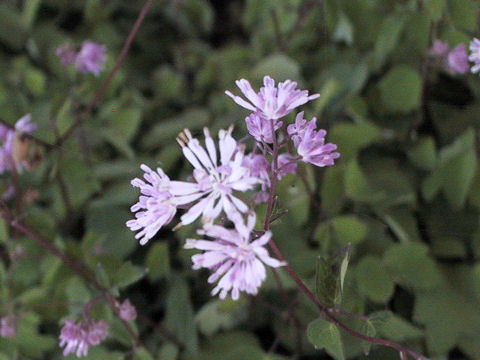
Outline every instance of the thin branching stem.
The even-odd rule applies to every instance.
[[[383,339],[374,338],[361,333],[351,328],[339,320],[334,314],[336,312],[343,316],[347,316],[356,318],[360,318],[358,315],[338,310],[333,310],[322,303],[300,278],[293,269],[287,262],[272,237],[269,244],[277,259],[285,263],[285,268],[290,277],[294,280],[298,287],[317,307],[325,316],[326,319],[345,331],[351,335],[368,342],[379,345],[387,346],[395,349],[404,356],[408,355],[417,360],[421,360],[425,359],[422,355],[395,342]],[[264,222],[264,231],[269,231],[273,211],[273,207],[275,196],[277,179],[278,159],[279,146],[277,141],[272,119],[270,120],[273,139],[272,159],[271,184],[268,200],[266,214]],[[367,320],[362,316],[361,320]]]

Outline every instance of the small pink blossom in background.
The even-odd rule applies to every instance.
[[[209,224],[204,225],[204,229],[197,232],[201,235],[205,235],[215,240],[201,240],[187,239],[184,247],[188,249],[198,249],[204,253],[192,256],[193,269],[208,268],[213,272],[208,279],[209,283],[218,283],[212,291],[212,296],[219,293],[220,299],[225,299],[230,293],[233,300],[237,300],[242,291],[252,295],[256,295],[261,284],[266,278],[266,265],[276,268],[285,264],[270,256],[265,246],[273,235],[268,231],[256,240],[251,241],[252,233],[256,220],[255,213],[249,213],[246,225],[241,215],[234,220],[235,229],[228,229],[222,226]]]
[[[446,70],[452,74],[466,74],[468,71],[470,66],[468,60],[468,56],[466,46],[462,43],[450,51],[447,56],[446,66]]]
[[[442,41],[437,39],[434,42],[432,47],[429,51],[429,55],[436,59],[440,67],[441,67],[447,72],[452,75],[459,74],[467,74],[469,67],[467,50],[464,44],[458,44],[455,48],[450,50],[449,45]]]
[[[448,56],[447,55],[449,51],[449,46],[447,43],[440,40],[436,39],[433,44],[432,48],[430,49],[429,54],[434,57],[442,58],[446,56]]]
[[[0,174],[6,171],[11,171],[15,167],[17,172],[22,172],[26,165],[20,161],[15,161],[16,137],[23,133],[32,134],[37,126],[31,122],[31,115],[27,114],[17,121],[13,129],[4,124],[0,124],[0,141],[2,144],[0,148]]]
[[[270,121],[274,121],[273,127],[275,131],[279,129],[284,124],[280,121],[272,120],[268,120],[263,118],[257,113],[253,113],[245,119],[248,131],[257,141],[262,142],[269,143],[273,143],[272,125]]]
[[[325,144],[326,131],[321,128],[318,132],[316,129],[316,117],[307,123],[301,118],[297,116],[296,123],[289,126],[287,130],[290,136],[291,135],[298,154],[301,158],[302,161],[321,167],[334,165],[334,160],[338,158],[340,154],[334,151],[338,148],[335,144],[329,143]]]
[[[300,90],[296,89],[297,83],[290,80],[284,82],[280,82],[276,88],[275,82],[270,76],[264,76],[264,87],[260,88],[260,92],[256,93],[248,81],[244,79],[237,80],[236,84],[248,101],[227,91],[225,93],[235,101],[239,105],[254,112],[258,112],[261,117],[265,119],[275,120],[287,115],[297,107],[319,97],[319,94],[314,94],[309,96],[307,90]]]
[[[468,59],[472,62],[475,64],[471,67],[471,73],[476,73],[480,71],[480,40],[476,38],[474,38],[470,43],[469,50],[470,48],[470,54]]]
[[[3,317],[0,320],[0,335],[1,337],[10,338],[15,338],[16,336],[16,321],[15,317],[8,315]]]
[[[63,355],[66,356],[71,353],[75,353],[77,357],[87,356],[89,347],[98,345],[99,343],[105,339],[108,333],[108,324],[104,321],[95,321],[91,319],[84,319],[77,324],[76,324],[74,320],[67,319],[61,331],[60,337],[60,347],[64,346]]]
[[[141,169],[145,172],[144,176],[145,182],[137,177],[131,182],[134,187],[140,188],[141,194],[138,202],[131,207],[131,211],[135,213],[135,219],[127,221],[126,225],[133,231],[142,230],[136,234],[135,238],[140,239],[140,244],[144,245],[165,225],[171,222],[177,210],[177,206],[170,191],[170,179],[164,173],[162,169],[158,168],[154,171],[145,165],[141,165]]]
[[[84,41],[80,50],[77,55],[75,59],[75,65],[78,70],[83,73],[91,73],[98,76],[103,69],[107,58],[106,53],[106,49],[105,45],[104,45],[90,41]]]
[[[136,309],[135,308],[127,298],[120,306],[119,309],[119,315],[122,320],[128,321],[136,319],[137,315]]]
[[[68,66],[74,63],[77,55],[72,45],[67,43],[55,49],[55,53],[58,57],[63,66]]]

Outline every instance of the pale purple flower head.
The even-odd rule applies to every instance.
[[[237,80],[236,84],[247,99],[248,101],[227,91],[225,93],[229,96],[239,105],[245,108],[258,113],[266,119],[271,119],[275,120],[287,115],[297,107],[319,97],[319,94],[314,94],[309,96],[307,90],[300,90],[296,89],[297,83],[290,80],[284,82],[280,82],[276,88],[275,82],[270,76],[264,76],[264,87],[260,88],[260,92],[256,93],[248,81],[244,79]]]
[[[123,320],[128,321],[136,319],[137,315],[136,309],[135,308],[127,298],[120,306],[119,309],[119,317]]]
[[[63,66],[68,66],[74,63],[77,55],[72,45],[67,43],[55,49],[55,53],[59,59]]]
[[[250,153],[244,157],[242,165],[248,168],[251,176],[260,179],[262,185],[262,189],[265,190],[270,187],[270,177],[269,172],[271,168],[271,165],[263,155],[259,154]]]
[[[193,167],[193,182],[175,181],[170,181],[170,191],[175,196],[175,200],[178,205],[183,205],[196,202],[181,218],[181,225],[190,224],[203,214],[203,222],[212,221],[219,216],[222,211],[230,218],[239,212],[246,213],[248,209],[247,205],[233,194],[234,191],[246,192],[262,181],[260,179],[251,175],[249,169],[243,165],[244,156],[243,152],[231,135],[232,128],[219,131],[219,160],[217,156],[216,146],[207,128],[204,128],[206,150],[199,142],[186,128],[179,136],[177,140],[182,147],[183,154]]]
[[[329,143],[325,144],[326,131],[321,128],[318,132],[316,129],[316,118],[314,118],[310,121],[304,124],[303,115],[300,119],[297,115],[296,123],[289,126],[287,130],[293,141],[297,149],[297,152],[302,161],[313,164],[320,167],[334,165],[334,160],[338,158],[340,154],[334,151],[338,148],[335,144]]]
[[[0,335],[1,337],[10,338],[15,338],[16,336],[16,318],[10,315],[8,315],[3,317],[0,320]]]
[[[175,200],[170,192],[170,180],[160,167],[155,171],[143,164],[140,168],[145,172],[144,176],[145,182],[137,177],[131,182],[133,186],[140,188],[141,194],[137,203],[131,207],[131,211],[135,213],[135,219],[127,221],[126,225],[133,231],[142,230],[134,236],[140,240],[141,245],[145,244],[165,225],[171,222],[177,210],[177,206]]]
[[[454,74],[465,74],[468,72],[469,68],[468,56],[465,44],[460,44],[449,52],[446,59],[446,70],[453,75]]]
[[[470,61],[474,63],[474,64],[471,69],[471,73],[476,73],[480,71],[480,40],[476,38],[474,38],[470,43],[469,50],[470,48],[470,54],[468,58]]]
[[[76,57],[75,61],[75,65],[78,70],[83,73],[91,73],[98,76],[103,69],[107,58],[106,53],[106,49],[105,45],[100,44],[90,41],[84,41],[80,50]]]
[[[444,58],[447,54],[449,51],[449,46],[447,43],[440,40],[436,39],[433,44],[432,48],[429,50],[429,54],[434,57],[440,58]]]
[[[13,129],[3,124],[0,124],[0,141],[2,144],[0,148],[0,174],[8,170],[12,170],[15,165],[17,172],[21,172],[26,165],[20,161],[15,161],[15,154],[16,140],[17,136],[25,133],[31,135],[37,126],[31,122],[31,115],[27,114],[17,121]]]
[[[296,161],[291,154],[287,153],[283,153],[278,156],[277,162],[278,164],[277,177],[279,181],[281,178],[289,173],[295,174],[296,173],[297,165]]]
[[[193,269],[207,268],[213,271],[208,279],[209,283],[219,282],[212,291],[212,295],[219,293],[220,299],[225,299],[230,292],[233,300],[237,300],[241,291],[251,294],[256,295],[260,286],[266,277],[265,265],[276,268],[285,264],[271,257],[265,247],[271,237],[271,231],[267,232],[256,240],[251,241],[252,231],[255,225],[256,218],[254,213],[250,213],[246,225],[241,215],[234,219],[235,229],[228,229],[218,225],[207,224],[198,233],[215,239],[214,241],[202,239],[200,240],[188,239],[184,247],[188,249],[198,249],[204,253],[192,256]]]
[[[274,121],[273,127],[275,131],[279,129],[283,124],[283,122],[275,120],[269,120],[262,117],[257,113],[253,113],[245,119],[248,131],[257,141],[262,142],[269,143],[273,143],[272,125],[270,121]]]
[[[60,337],[60,347],[65,346],[63,353],[64,357],[71,353],[75,353],[77,357],[87,356],[90,345],[91,346],[95,346],[97,345],[106,338],[108,331],[108,324],[104,321],[99,321],[97,322],[91,319],[83,319],[80,323],[76,324],[74,320],[67,319],[61,331]]]

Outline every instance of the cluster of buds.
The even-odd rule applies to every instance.
[[[136,236],[144,246],[161,228],[171,222],[179,209],[187,209],[176,228],[192,223],[200,218],[203,226],[197,233],[210,239],[186,239],[185,248],[203,251],[192,257],[194,269],[207,268],[213,272],[208,279],[208,283],[216,283],[211,295],[218,295],[223,299],[229,295],[236,301],[242,292],[255,295],[266,277],[265,265],[276,268],[285,264],[270,256],[266,247],[272,236],[271,231],[265,231],[259,236],[254,230],[256,216],[253,208],[246,203],[266,202],[272,182],[280,179],[288,173],[295,173],[298,160],[321,167],[332,165],[339,155],[334,144],[325,143],[326,131],[317,129],[316,120],[306,121],[301,111],[296,117],[295,123],[287,126],[285,122],[280,120],[302,105],[319,97],[318,93],[310,96],[306,90],[298,90],[295,82],[288,80],[276,85],[273,79],[266,75],[263,86],[257,94],[248,81],[243,79],[235,82],[248,100],[226,92],[236,103],[253,112],[245,119],[249,133],[256,142],[252,152],[246,152],[245,145],[232,137],[233,127],[219,131],[217,144],[206,127],[204,131],[204,145],[186,129],[176,138],[186,159],[193,166],[193,173],[189,181],[170,180],[160,167],[154,170],[145,165],[140,166],[144,173],[144,179],[135,178],[131,184],[142,191],[139,200],[131,209],[136,216],[126,224],[133,231],[139,231]],[[297,151],[294,155],[287,150],[289,141]],[[252,201],[247,201],[244,195],[248,192],[253,192]],[[225,226],[225,217],[234,227]]]

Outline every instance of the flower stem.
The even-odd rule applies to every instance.
[[[405,356],[410,355],[413,359],[418,360],[426,359],[422,355],[395,342],[376,338],[365,335],[349,327],[339,320],[333,313],[337,312],[341,315],[358,318],[365,320],[369,319],[361,315],[353,314],[340,310],[332,309],[323,304],[306,285],[299,277],[292,268],[286,261],[283,255],[276,244],[272,236],[269,242],[270,247],[279,261],[286,263],[285,268],[290,277],[294,280],[298,287],[318,308],[325,316],[328,320],[351,335],[374,344],[386,346],[394,348],[401,354]],[[278,157],[279,148],[273,125],[273,120],[271,120],[271,127],[273,139],[272,163],[271,180],[271,184],[267,206],[267,209],[264,224],[264,231],[269,231],[273,210],[277,179]]]
[[[79,115],[76,120],[57,141],[55,145],[62,145],[83,122],[88,116],[100,100],[109,85],[118,71],[126,56],[129,50],[139,28],[146,16],[154,0],[147,0],[141,10],[127,38],[119,56],[116,61],[114,66],[107,77],[101,85],[84,111],[84,112]]]

